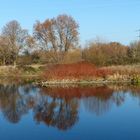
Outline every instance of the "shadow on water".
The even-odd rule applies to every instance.
[[[61,130],[67,130],[71,128],[78,122],[79,118],[79,109],[82,103],[86,111],[93,113],[98,116],[109,112],[113,104],[117,106],[121,106],[125,102],[126,96],[128,93],[132,96],[140,99],[140,88],[138,87],[111,86],[89,87],[88,86],[84,87],[46,87],[48,88],[37,87],[31,84],[25,84],[21,85],[15,84],[0,84],[0,109],[2,114],[6,120],[12,123],[17,123],[21,121],[22,116],[27,115],[31,110],[33,113],[33,120],[38,123],[42,122],[48,126],[52,126]]]

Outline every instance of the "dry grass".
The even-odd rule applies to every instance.
[[[117,73],[121,75],[140,75],[140,65],[121,65],[117,66],[112,66],[104,67],[101,69],[105,69],[109,70],[113,72],[113,74]]]

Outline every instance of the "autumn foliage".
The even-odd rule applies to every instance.
[[[79,63],[65,64],[57,64],[52,66],[47,70],[43,76],[47,79],[61,79],[59,80],[64,79],[86,79],[84,80],[89,79],[87,80],[98,77],[102,77],[104,78],[109,74],[111,74],[111,71],[107,69],[102,69],[98,68],[94,65],[90,63],[86,62],[77,62]]]

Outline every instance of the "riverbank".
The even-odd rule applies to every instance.
[[[54,65],[50,67],[43,73],[43,77],[44,81],[42,81],[39,83],[43,86],[54,85],[61,85],[65,84],[69,85],[74,84],[84,85],[91,84],[97,84],[120,83],[124,83],[135,84],[140,85],[140,65],[136,65],[118,66],[100,67],[96,67],[96,66],[90,63],[86,62],[77,62],[79,63],[67,64],[60,64]]]
[[[140,65],[134,65],[120,66],[100,67],[96,67],[92,64],[85,62],[79,62],[81,63],[67,64],[47,65],[33,65],[15,66],[17,67],[11,66],[0,66],[0,80],[3,80],[2,81],[6,79],[8,81],[12,79],[12,81],[27,81],[43,86],[52,86],[57,85],[55,86],[68,85],[90,85],[109,84],[111,83],[116,84],[120,83],[122,84],[126,83],[134,85],[140,85]]]
[[[43,72],[45,67],[47,66],[43,65],[29,65],[25,66],[26,65],[22,66],[0,66],[0,84],[9,84],[13,83],[11,84],[26,83],[33,83],[38,81],[42,81],[42,80],[41,76]]]
[[[47,65],[19,65],[15,66],[9,65],[11,66],[0,66],[0,77],[36,77],[41,75],[44,70],[46,66]]]
[[[89,85],[99,85],[114,84],[132,84],[131,80],[127,81],[110,81],[104,80],[100,81],[102,80],[98,81],[99,80],[95,81],[96,80],[92,81],[94,80],[88,81],[82,80],[78,81],[80,80],[72,80],[64,79],[66,80],[62,80],[56,81],[58,80],[46,81],[39,82],[36,84],[43,86],[43,87],[54,86],[63,86],[68,85],[66,86],[78,85],[82,86]]]

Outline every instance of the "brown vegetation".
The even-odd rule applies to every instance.
[[[70,16],[64,15],[59,15],[57,18],[49,19],[42,23],[38,22],[34,25],[34,33],[35,37],[42,46],[44,46],[43,50],[44,49],[51,52],[50,55],[54,62],[57,62],[62,60],[64,55],[71,49],[75,47],[78,43],[78,27],[79,27],[75,20]]]
[[[52,79],[52,80],[54,79],[58,80],[67,79],[78,79],[78,80],[82,79],[89,80],[93,79],[97,77],[101,77],[106,78],[104,77],[110,74],[112,74],[110,73],[112,72],[107,69],[99,69],[95,67],[96,66],[90,63],[86,62],[83,61],[83,62],[74,63],[70,64],[60,64],[54,65],[47,70],[44,75],[46,78],[47,79]]]
[[[51,65],[44,73],[43,77],[47,79],[58,80],[66,79],[77,80],[96,80],[101,78],[101,80],[122,80],[139,79],[135,81],[140,81],[140,75],[139,68],[133,65],[140,63],[140,42],[132,42],[129,46],[123,45],[118,42],[112,42],[92,41],[88,43],[84,48],[79,45],[79,26],[72,16],[65,15],[60,15],[51,19],[47,19],[42,23],[38,21],[34,24],[33,31],[33,35],[29,35],[27,30],[22,28],[19,22],[14,20],[7,23],[2,29],[0,36],[0,65],[17,65],[17,67],[10,70],[1,70],[0,74],[9,75],[19,75],[25,73],[38,74],[38,70],[34,70],[30,65],[36,64],[42,65],[46,64]],[[126,66],[131,65],[132,66]]]
[[[27,30],[21,28],[20,24],[16,21],[15,20],[11,21],[4,26],[2,30],[1,38],[4,39],[3,42],[5,41],[5,43],[0,44],[0,47],[4,47],[3,46],[6,48],[7,56],[8,57],[3,57],[3,64],[5,65],[7,59],[5,58],[9,57],[11,57],[9,58],[13,61],[10,63],[14,63],[12,64],[16,65],[17,58],[19,54],[20,49],[25,45],[26,37],[27,39],[28,34]]]
[[[127,62],[128,56],[127,58],[128,47],[120,44],[120,43],[115,42],[107,43],[96,42],[92,42],[90,43],[89,43],[87,47],[84,49],[83,54],[83,58],[88,61],[97,65],[101,66],[110,65],[115,64],[113,65],[127,64],[128,60]]]

